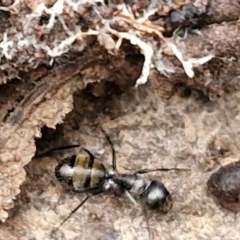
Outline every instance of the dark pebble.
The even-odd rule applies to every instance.
[[[222,207],[232,211],[236,212],[240,211],[240,161],[236,162],[234,162],[226,165],[220,168],[219,170],[212,174],[207,183],[207,187],[209,192],[217,203],[221,205]]]

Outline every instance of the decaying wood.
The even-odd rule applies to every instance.
[[[156,239],[177,239],[180,233],[187,239],[209,239],[216,236],[223,237],[239,236],[232,228],[232,222],[239,222],[236,216],[223,212],[210,200],[205,190],[205,181],[209,175],[209,169],[214,169],[217,165],[235,161],[239,154],[238,137],[235,131],[239,125],[239,45],[239,19],[240,6],[239,1],[225,0],[208,1],[208,0],[162,2],[148,1],[80,1],[77,6],[74,1],[0,1],[0,104],[1,108],[0,121],[0,219],[3,221],[10,217],[5,224],[0,226],[1,235],[11,236],[11,239],[50,239],[51,232],[55,225],[70,212],[83,196],[72,196],[62,190],[52,175],[56,159],[41,159],[41,161],[31,161],[36,150],[54,145],[70,143],[80,143],[94,150],[101,148],[108,149],[103,137],[97,130],[99,125],[105,128],[113,139],[119,159],[119,169],[127,172],[146,167],[192,167],[191,176],[163,175],[163,180],[172,191],[171,183],[177,185],[181,178],[192,178],[176,194],[176,204],[173,212],[166,216],[149,215],[149,225]],[[148,234],[145,217],[135,209],[125,206],[127,201],[101,197],[91,201],[72,220],[75,224],[67,223],[55,238],[72,239],[88,239],[89,234],[97,238],[112,239],[145,239]],[[62,133],[58,128],[53,135],[41,133],[41,127],[55,128],[62,123]],[[111,157],[108,151],[103,159],[108,162]],[[42,138],[39,144],[35,145],[35,138]],[[188,71],[188,65],[193,72],[193,77]],[[222,155],[220,149],[226,150]],[[229,220],[221,223],[224,218]]]

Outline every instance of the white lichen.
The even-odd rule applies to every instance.
[[[140,39],[140,38],[135,36],[135,35],[130,33],[120,32],[119,35],[122,39],[126,39],[130,41],[132,43],[130,44],[137,45],[140,49],[142,54],[144,55],[145,59],[142,69],[142,73],[140,77],[138,78],[136,82],[135,87],[137,87],[142,84],[145,84],[147,81],[150,71],[152,61],[153,51],[152,47],[148,44]]]
[[[14,45],[13,41],[9,40],[7,36],[7,34],[5,31],[3,34],[3,40],[0,44],[0,50],[1,48],[0,57],[1,60],[2,56],[5,56],[5,58],[11,60],[12,58],[12,54],[10,52],[10,48]]]
[[[79,51],[83,51],[86,46],[84,39],[85,36],[96,35],[99,42],[110,54],[115,54],[119,50],[123,40],[126,39],[133,45],[137,46],[145,58],[140,77],[137,79],[135,87],[147,82],[151,67],[153,66],[162,74],[168,77],[175,72],[175,68],[166,66],[163,61],[161,39],[169,46],[174,54],[182,64],[186,75],[190,78],[194,77],[193,66],[201,65],[211,60],[214,56],[213,53],[201,58],[190,58],[185,60],[182,52],[178,49],[176,44],[169,39],[165,39],[162,35],[163,27],[151,23],[148,18],[157,12],[158,1],[152,1],[144,12],[137,16],[133,14],[131,7],[125,3],[116,5],[109,1],[109,6],[115,10],[113,19],[103,19],[97,8],[97,4],[105,5],[104,0],[83,0],[79,1],[73,0],[57,0],[49,9],[42,1],[39,5],[34,7],[33,12],[25,16],[31,22],[32,19],[39,20],[44,15],[49,15],[49,19],[45,27],[46,32],[50,32],[54,27],[57,21],[62,24],[66,38],[61,40],[56,38],[50,45],[46,40],[41,41],[37,40],[33,30],[31,30],[28,24],[23,25],[25,30],[24,34],[17,33],[18,42],[15,45],[12,40],[7,37],[7,33],[3,33],[3,39],[0,45],[0,61],[3,56],[7,59],[11,60],[15,55],[19,51],[30,46],[34,47],[36,51],[44,51],[47,56],[51,58],[50,63],[53,63],[54,59],[68,52],[77,39],[79,46]],[[67,26],[63,15],[65,7],[69,11],[77,12],[80,6],[86,4],[91,5],[96,14],[98,19],[101,24],[98,24],[87,32],[82,32],[80,26],[76,26],[70,31]],[[129,27],[126,32],[119,32],[111,27],[113,23]],[[12,6],[8,7],[0,7],[0,9],[7,11],[12,11],[22,0],[16,0]],[[152,35],[156,35],[159,39],[158,45],[155,44],[156,40],[153,40]],[[118,36],[117,42],[112,36]]]
[[[202,65],[211,60],[214,56],[213,54],[210,54],[204,57],[200,58],[191,58],[187,60],[184,60],[183,55],[178,49],[176,45],[174,43],[168,42],[168,46],[170,47],[174,54],[182,64],[186,74],[189,78],[193,78],[194,76],[194,74],[193,67],[197,65]]]

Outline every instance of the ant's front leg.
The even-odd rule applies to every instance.
[[[132,203],[136,206],[138,206],[139,205],[134,198],[129,192],[130,191],[125,190],[125,194]]]

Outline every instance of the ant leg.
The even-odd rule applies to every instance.
[[[90,198],[97,195],[102,193],[103,192],[98,192],[96,193],[95,193],[91,195],[86,197],[75,209],[71,211],[71,212],[68,216],[68,217],[64,219],[64,220],[58,227],[54,229],[55,231],[59,229],[73,214],[82,206],[83,206],[84,203]]]
[[[148,232],[148,236],[149,240],[151,239],[151,230],[150,230],[148,218],[146,214],[146,209],[142,208],[144,217],[146,218]],[[129,191],[126,190],[125,193],[128,198],[135,206],[139,206],[139,205],[134,198],[129,192]]]
[[[73,145],[61,146],[57,148],[53,148],[51,151],[62,150],[76,148],[82,146],[78,144],[71,144]]]
[[[102,127],[101,130],[105,136],[111,148],[112,152],[112,168],[114,172],[116,169],[116,155],[114,147],[112,142],[109,136]]]
[[[150,240],[155,238],[150,237],[154,234],[151,232],[151,230],[149,224],[149,220],[148,213],[145,207],[142,207],[142,209],[145,220],[146,219],[148,234],[148,239]]]
[[[131,197],[133,196],[129,193],[130,192],[126,190],[125,193],[126,195],[132,203],[136,206],[138,206],[139,205],[134,198],[135,197]]]
[[[181,181],[175,188],[171,194],[173,196],[175,194],[177,193],[175,192],[179,192],[178,191],[188,180],[189,179],[184,179],[186,180]]]
[[[55,151],[62,150],[77,148],[81,146],[82,145],[76,144],[72,144],[74,145],[63,146],[55,148],[53,148],[42,153],[36,154],[35,157],[36,158],[44,157],[51,154],[51,153]]]
[[[94,156],[90,151],[83,147],[82,149],[89,155],[91,163],[92,162],[93,162],[95,158]]]
[[[93,195],[97,195],[98,193],[102,193],[102,190],[98,187],[90,187],[88,188],[81,189],[79,190],[77,189],[71,190],[75,193],[79,193],[77,194],[86,193],[91,193]]]
[[[143,169],[136,172],[134,173],[137,174],[143,174],[151,172],[160,171],[173,171],[171,170],[176,171],[190,171],[190,169],[178,168],[159,168],[155,169]]]
[[[87,196],[74,210],[72,210],[68,217],[64,219],[64,220],[55,230],[59,229],[74,213],[88,200],[91,196]]]

